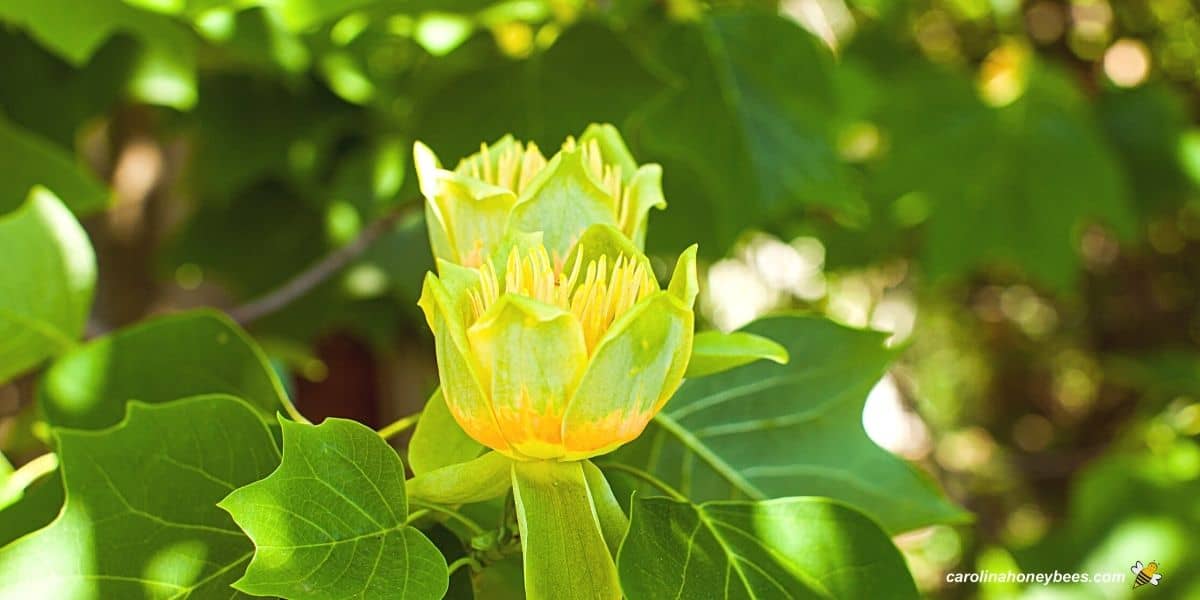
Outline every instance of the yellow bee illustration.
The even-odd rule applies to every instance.
[[[1145,565],[1140,561],[1136,561],[1130,571],[1136,575],[1134,585],[1131,587],[1136,588],[1149,583],[1157,586],[1163,574],[1158,573],[1159,565],[1153,561]]]

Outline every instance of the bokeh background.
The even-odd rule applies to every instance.
[[[869,397],[863,423],[876,443],[919,464],[976,517],[972,524],[932,527],[898,537],[921,589],[932,598],[1093,598],[1088,586],[947,585],[944,574],[959,571],[1123,571],[1135,560],[1158,560],[1172,588],[1126,593],[1200,598],[1200,445],[1200,7],[1188,0],[785,0],[779,3],[624,0],[5,0],[0,3],[0,214],[18,207],[32,184],[49,185],[84,220],[99,256],[101,281],[89,335],[97,335],[157,314],[202,305],[231,310],[261,340],[308,416],[348,416],[377,426],[419,409],[436,382],[431,338],[415,305],[422,275],[431,264],[410,157],[411,142],[422,139],[449,163],[509,131],[551,149],[595,120],[616,123],[640,161],[663,164],[669,210],[651,215],[651,252],[667,258],[697,240],[703,257],[702,326],[733,330],[771,311],[797,309],[888,332],[904,354]],[[0,451],[18,463],[40,453],[32,376],[0,388]],[[252,303],[347,245],[366,248],[310,292],[280,307]]]

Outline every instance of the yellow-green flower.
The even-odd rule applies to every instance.
[[[485,262],[476,270],[441,261],[439,275],[427,274],[420,305],[435,336],[437,361],[446,402],[461,427],[479,442],[517,460],[576,460],[605,453],[637,437],[680,385],[691,354],[694,324],[693,305],[697,289],[694,246],[681,255],[668,289],[661,290],[646,259],[622,232],[607,224],[589,226],[564,261],[555,261],[553,251],[544,244],[526,240],[513,246],[505,263]]]
[[[443,262],[478,268],[516,234],[542,232],[544,246],[552,258],[560,262],[587,227],[596,224],[607,224],[620,230],[640,249],[644,243],[649,208],[666,206],[661,189],[661,168],[654,164],[638,166],[614,126],[592,124],[578,139],[568,138],[560,151],[548,160],[533,142],[523,143],[508,135],[458,163],[454,170],[443,169],[434,153],[419,141],[414,146],[414,158],[422,192],[426,199],[426,218],[434,256]]]

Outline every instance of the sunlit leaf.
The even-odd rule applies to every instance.
[[[37,365],[47,358],[69,350],[83,333],[91,307],[96,280],[95,256],[84,230],[60,200],[44,188],[38,187],[31,192],[25,204],[16,211],[0,217],[0,257],[4,257],[0,273],[0,383]]]
[[[695,500],[749,499],[754,500],[801,495],[828,496],[842,501],[878,521],[888,532],[895,533],[934,523],[963,521],[964,513],[940,495],[931,482],[911,465],[875,445],[863,430],[862,415],[866,397],[895,355],[883,345],[883,334],[853,330],[820,318],[784,316],[757,321],[746,330],[782,343],[791,357],[787,366],[762,361],[713,376],[686,381],[644,435],[617,455],[619,459],[647,468]]]
[[[56,435],[66,496],[64,510],[51,524],[0,549],[0,599],[52,598],[56,600],[91,600],[97,598],[245,598],[229,588],[253,554],[253,545],[216,503],[233,489],[261,478],[278,464],[279,456],[268,428],[251,408],[229,396],[203,396],[160,405],[131,404],[125,420],[111,429],[96,432],[57,430]]]
[[[234,584],[235,588],[254,595],[280,596],[295,600],[319,600],[338,597],[369,599],[439,599],[446,592],[448,579],[445,561],[438,549],[419,531],[406,523],[409,516],[403,466],[397,453],[372,430],[351,420],[329,419],[317,427],[283,420],[283,461],[269,477],[236,490],[220,503],[255,542],[256,551],[244,577]]]
[[[150,403],[161,403],[192,395],[223,393],[242,398],[270,420],[282,409],[287,399],[281,383],[257,345],[227,317],[214,311],[201,310],[155,319],[92,341],[61,358],[47,371],[40,389],[40,407],[47,421],[56,426],[96,430],[115,424],[125,412],[125,403],[132,400]]]
[[[839,598],[919,598],[903,558],[886,534],[864,515],[825,498],[789,498],[760,502],[712,502],[699,505],[663,498],[635,498],[630,529],[619,554],[618,563],[623,591],[630,598],[752,598],[764,599]]]

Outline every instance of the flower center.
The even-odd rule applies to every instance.
[[[552,259],[544,247],[538,246],[523,256],[515,247],[510,253],[502,281],[490,260],[480,267],[480,287],[469,292],[471,304],[468,325],[474,323],[505,293],[516,294],[559,307],[574,314],[582,326],[589,355],[612,323],[640,300],[657,290],[657,285],[643,263],[622,255],[610,264],[607,255],[591,261],[583,269],[582,250],[578,254],[570,274],[565,274],[563,261]]]

